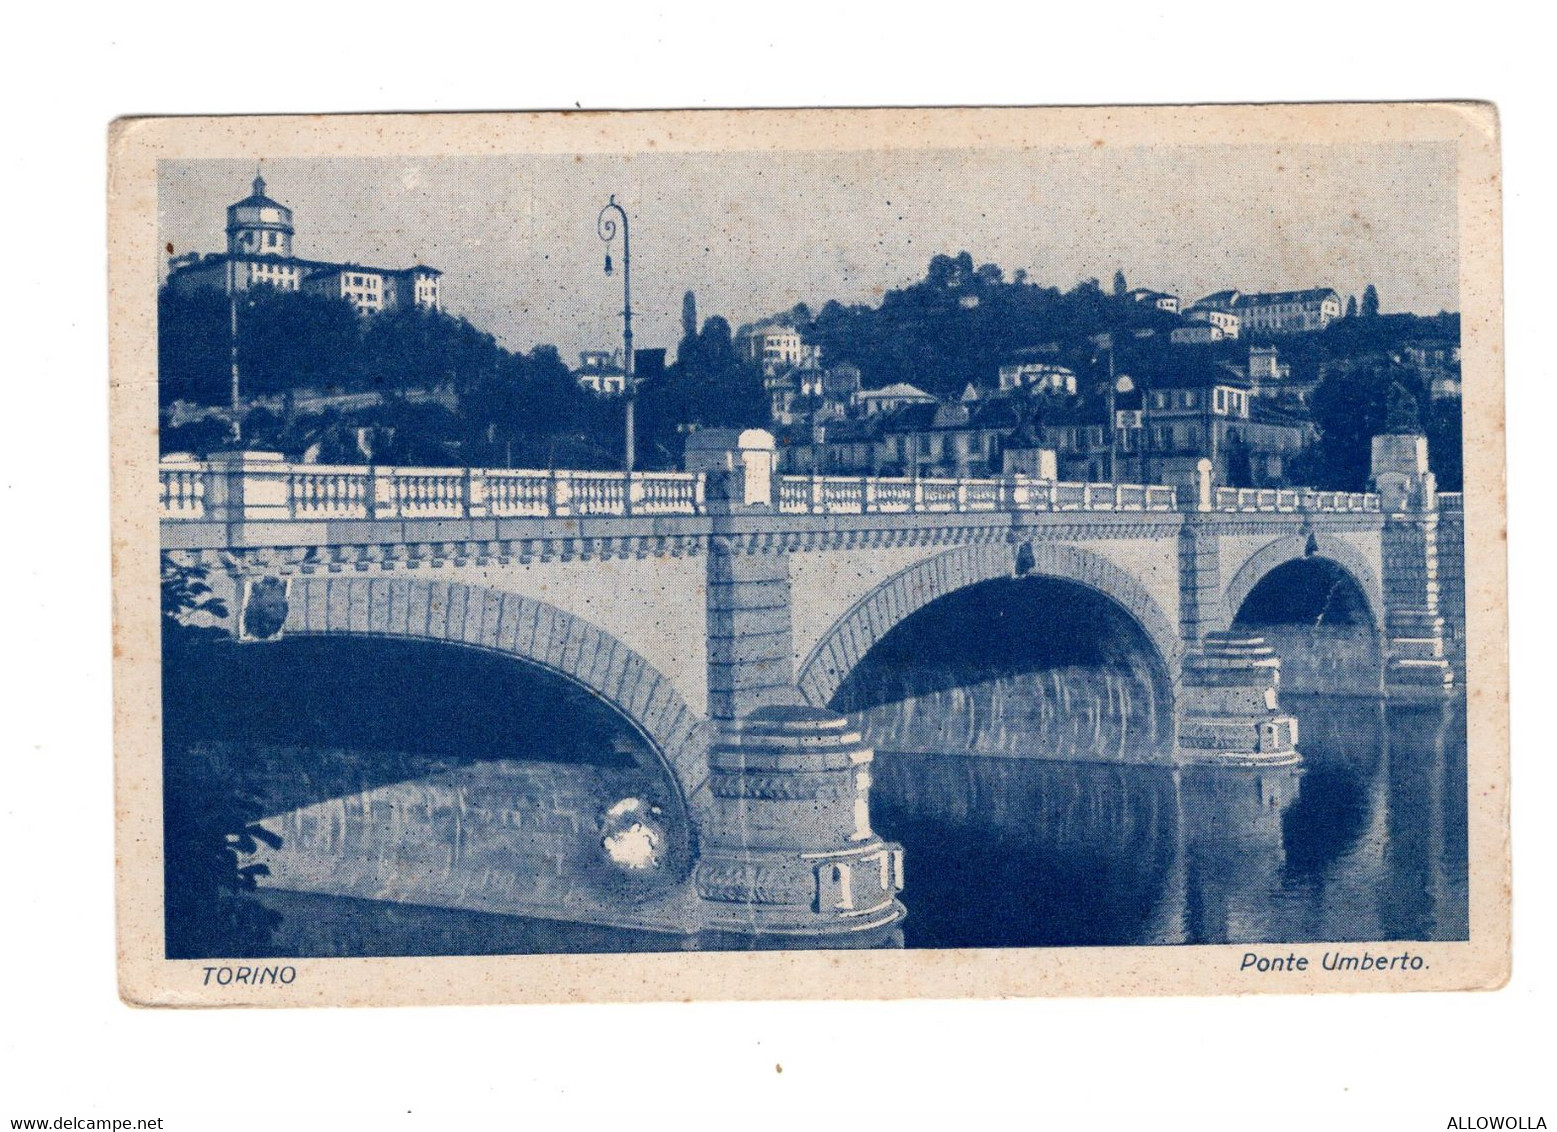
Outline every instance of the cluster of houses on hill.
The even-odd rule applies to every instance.
[[[1021,351],[998,367],[988,383],[969,384],[955,400],[943,401],[905,381],[874,389],[862,388],[860,370],[847,363],[825,364],[819,351],[788,326],[760,326],[747,332],[741,343],[745,357],[762,365],[782,467],[795,473],[960,476],[1012,473],[1057,474],[1061,479],[1190,483],[1200,459],[1210,459],[1217,481],[1244,487],[1290,483],[1292,463],[1317,437],[1305,403],[1317,379],[1296,382],[1277,345],[1251,345],[1234,362],[1192,349],[1162,351],[1148,374],[1114,376],[1112,387],[1078,388],[1078,374],[1059,362],[1055,348]],[[1172,332],[1174,345],[1227,341],[1252,328],[1262,338],[1320,330],[1343,314],[1338,293],[1323,289],[1251,295],[1231,290],[1209,295],[1181,311],[1177,296],[1141,289],[1129,297],[1183,321]],[[1446,342],[1410,346],[1398,360],[1430,377],[1434,397],[1458,395],[1458,346]]]
[[[865,389],[860,370],[846,361],[830,362],[791,325],[761,323],[737,336],[737,352],[761,369],[782,467],[793,473],[946,476],[974,476],[1026,472],[1070,480],[1190,483],[1199,460],[1210,459],[1218,483],[1257,487],[1289,483],[1292,463],[1318,435],[1305,403],[1317,382],[1339,363],[1324,363],[1319,374],[1297,382],[1275,344],[1252,345],[1233,362],[1200,350],[1170,348],[1233,341],[1250,332],[1260,340],[1321,330],[1343,315],[1342,300],[1329,288],[1270,293],[1216,292],[1182,308],[1178,296],[1142,288],[1127,297],[1171,318],[1153,316],[1170,340],[1149,373],[1115,376],[1112,387],[1080,388],[1077,372],[1060,363],[1058,345],[1019,351],[999,366],[988,382],[972,383],[948,402],[906,381]],[[1424,343],[1408,347],[1397,361],[1418,368],[1435,397],[1458,395],[1458,344]],[[587,388],[609,395],[625,388],[620,355],[593,350],[584,354],[575,376]],[[1113,349],[1106,334],[1096,344]]]
[[[791,411],[773,414],[783,468],[796,473],[944,476],[977,476],[1019,472],[1041,475],[1050,466],[1061,479],[1189,483],[1199,459],[1210,458],[1219,482],[1251,486],[1286,483],[1289,462],[1315,439],[1314,425],[1301,408],[1288,408],[1272,395],[1283,367],[1273,348],[1254,347],[1246,365],[1194,363],[1153,373],[1149,389],[1120,374],[1111,396],[1076,397],[1076,375],[1062,366],[1018,362],[1002,368],[997,385],[985,391],[970,384],[956,400],[945,403],[907,383],[861,391],[854,367],[840,366],[803,379],[816,393],[806,394],[808,412],[796,414],[789,400],[799,383],[793,371],[768,379],[776,407],[787,402]]]
[[[1018,353],[1005,362],[985,385],[970,383],[957,399],[945,402],[904,381],[878,389],[862,389],[860,371],[850,363],[824,364],[820,351],[788,326],[757,326],[739,343],[745,357],[761,365],[783,468],[794,473],[944,476],[996,475],[1006,473],[1057,474],[1061,479],[1189,483],[1200,459],[1211,459],[1218,482],[1251,486],[1287,483],[1289,463],[1315,439],[1315,426],[1289,388],[1290,370],[1274,346],[1251,346],[1243,364],[1210,361],[1201,351],[1170,351],[1144,382],[1117,374],[1111,391],[1079,389],[1077,374],[1041,348]],[[1172,341],[1201,342],[1236,338],[1245,317],[1267,334],[1319,329],[1341,313],[1339,296],[1327,289],[1266,295],[1219,292],[1180,312],[1177,296],[1142,289],[1129,298],[1214,332],[1216,337],[1175,337]]]

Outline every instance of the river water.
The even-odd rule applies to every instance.
[[[1464,713],[1457,702],[1433,708],[1387,707],[1378,701],[1288,698],[1301,726],[1305,763],[1300,770],[1256,772],[977,756],[964,752],[878,752],[872,804],[876,828],[905,846],[907,857],[905,947],[959,947],[1463,939],[1467,930]],[[672,936],[350,898],[267,891],[257,897],[281,919],[256,955],[359,955],[671,950],[711,945]]]
[[[1300,722],[1304,766],[1296,770],[1264,771],[1119,765],[883,752],[878,758],[874,811],[878,828],[907,847],[910,917],[905,926],[905,943],[923,947],[1085,945],[1466,938],[1464,716],[1456,703],[1433,708],[1386,707],[1378,701],[1287,697]]]
[[[918,948],[1465,939],[1467,930],[1465,728],[1462,700],[1426,707],[1387,705],[1376,697],[1283,693],[1283,707],[1299,717],[1302,767],[1263,771],[1173,766],[1161,681],[1125,652],[1104,650],[1090,660],[1010,673],[988,665],[961,685],[917,659],[918,687],[884,678],[854,716],[877,749],[870,811],[878,832],[906,847],[905,923],[885,944]],[[440,892],[459,890],[475,907],[591,880],[575,863],[581,813],[618,794],[656,800],[655,786],[626,755],[628,736],[574,693],[536,689],[494,660],[489,668],[431,673],[428,659],[383,650],[359,668],[379,694],[319,683],[319,674],[351,667],[299,643],[290,659],[283,648],[214,653],[191,666],[208,696],[170,687],[168,703],[198,706],[168,732],[170,954],[186,957],[590,952],[751,946],[750,940],[710,940],[429,906]],[[203,833],[280,815],[290,875],[329,874],[341,895],[232,887],[230,855]],[[1367,689],[1347,668],[1377,672],[1375,646],[1357,634],[1272,627],[1297,682]],[[433,696],[463,679],[489,715]],[[406,725],[389,725],[386,704],[409,704]],[[409,674],[389,697],[381,686],[390,672]],[[224,726],[211,726],[228,702],[243,704]],[[373,880],[385,859],[393,885]],[[542,859],[547,875],[518,875]]]

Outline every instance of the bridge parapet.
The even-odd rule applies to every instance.
[[[327,465],[286,463],[278,453],[218,453],[208,460],[169,458],[159,466],[159,513],[161,520],[227,522],[336,519],[553,518],[596,516],[691,516],[709,513],[707,471],[618,473],[602,471]],[[1367,514],[1381,512],[1379,494],[1295,489],[1210,488],[1203,507],[1195,494],[1165,485],[1042,480],[1020,475],[992,478],[920,478],[860,476],[776,476],[766,507],[785,515],[864,515],[1023,512],[1170,512]],[[1443,510],[1457,509],[1461,496],[1443,496]]]
[[[1376,493],[1353,493],[1337,491],[1319,491],[1307,488],[1292,489],[1216,487],[1213,494],[1211,510],[1226,513],[1281,513],[1300,512],[1323,513],[1380,513],[1381,497]]]
[[[159,515],[164,521],[243,521],[272,520],[699,515],[708,513],[708,472],[615,473],[598,471],[325,465],[284,463],[278,454],[248,452],[213,456],[210,460],[168,459],[159,466]],[[777,476],[769,508],[789,515],[1016,512],[1171,512],[1179,509],[1178,492],[1172,486],[1044,481],[1027,477],[918,479],[862,476]]]
[[[995,478],[925,478],[854,476],[794,475],[779,477],[778,510],[786,514],[852,514],[955,513],[1010,511],[1073,511],[1096,512],[1119,511],[1173,511],[1178,509],[1178,490],[1171,486],[1112,483],[1059,482],[1018,475]]]
[[[167,459],[159,466],[159,507],[161,519],[226,522],[273,520],[614,516],[631,515],[697,515],[705,513],[704,476],[688,472],[622,473],[593,471],[326,465],[285,463],[278,453],[220,453],[205,461]]]

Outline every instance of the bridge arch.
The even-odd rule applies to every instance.
[[[641,735],[667,770],[693,829],[701,828],[713,800],[708,785],[708,725],[686,703],[671,681],[624,643],[585,620],[548,603],[510,591],[461,583],[398,577],[302,576],[285,578],[279,632],[288,635],[334,635],[398,638],[437,642],[491,652],[525,661],[572,681],[621,714]]]
[[[1256,586],[1276,569],[1292,561],[1317,558],[1331,562],[1354,582],[1362,594],[1375,632],[1382,633],[1385,625],[1383,593],[1381,583],[1364,556],[1344,540],[1319,532],[1300,532],[1276,540],[1258,549],[1233,576],[1223,597],[1226,623],[1230,626]]]
[[[809,704],[825,707],[871,648],[895,626],[935,600],[978,583],[1004,578],[1034,575],[1072,582],[1093,590],[1119,605],[1145,633],[1170,681],[1176,679],[1180,649],[1175,624],[1144,585],[1102,555],[1074,545],[1036,541],[1019,545],[988,544],[957,547],[919,562],[880,584],[845,613],[813,648],[798,672],[797,684]]]

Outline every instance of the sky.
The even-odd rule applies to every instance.
[[[1221,289],[1265,290],[1331,286],[1347,296],[1375,283],[1385,312],[1459,309],[1455,153],[1452,143],[1380,145],[1224,145],[1086,149],[597,155],[526,155],[513,157],[276,159],[263,163],[268,194],[294,210],[294,255],[395,268],[424,262],[443,270],[443,305],[520,351],[549,342],[571,361],[582,348],[615,346],[620,340],[621,240],[612,249],[618,274],[607,279],[595,218],[611,193],[630,213],[635,344],[675,348],[684,294],[694,290],[700,317],[722,314],[733,327],[805,302],[818,309],[827,299],[869,303],[922,277],[932,255],[962,252],[1061,289],[1093,276],[1108,286],[1119,269],[1131,283],[1194,298]],[[158,170],[161,239],[178,253],[223,249],[226,205],[248,194],[255,167],[246,161],[164,161]]]

